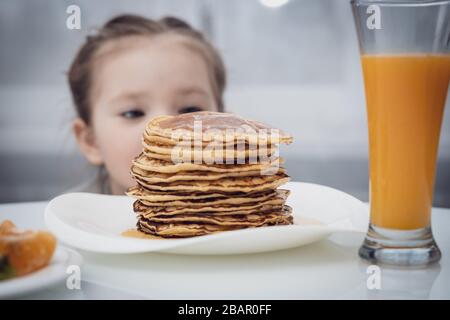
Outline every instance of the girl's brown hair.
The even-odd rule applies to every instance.
[[[71,65],[68,75],[69,84],[73,100],[79,117],[88,124],[90,123],[90,90],[92,86],[92,73],[94,56],[100,47],[111,40],[137,35],[148,36],[166,34],[176,34],[182,36],[196,44],[207,63],[209,69],[215,97],[220,112],[223,111],[223,94],[226,84],[226,74],[223,62],[218,52],[204,37],[200,32],[194,29],[187,23],[177,18],[171,17],[166,17],[159,20],[153,20],[143,17],[135,15],[120,15],[110,20],[94,35],[88,36],[86,41],[80,49]]]

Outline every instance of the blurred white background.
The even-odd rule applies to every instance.
[[[103,0],[65,1],[43,0],[32,1],[18,0],[0,0],[0,202],[42,200],[47,199],[79,183],[96,172],[80,157],[69,127],[74,114],[65,74],[78,48],[88,33],[116,14],[135,13],[154,18],[169,15],[181,17],[206,33],[211,41],[222,51],[228,71],[227,110],[281,127],[295,136],[295,143],[281,151],[287,160],[287,167],[293,180],[321,183],[344,190],[363,200],[368,201],[368,149],[364,94],[357,42],[349,0],[290,0],[284,6],[273,8],[265,6],[258,0]],[[441,136],[435,198],[435,205],[450,207],[450,113],[448,100]],[[66,29],[66,9],[71,3],[81,7],[81,30]]]

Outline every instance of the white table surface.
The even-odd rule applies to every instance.
[[[81,290],[68,290],[64,283],[22,298],[43,299],[239,299],[415,299],[450,299],[450,209],[433,208],[432,225],[435,238],[442,251],[443,256],[439,264],[423,269],[397,269],[381,267],[381,290],[368,290],[366,283],[368,278],[367,269],[369,265],[358,258],[357,252],[363,238],[359,235],[334,235],[330,238],[307,246],[275,252],[244,255],[222,256],[195,256],[154,253],[122,255],[97,254],[81,251],[84,261],[81,270]],[[44,209],[47,202],[28,202],[30,203],[0,204],[0,220],[12,219],[20,228],[46,229],[44,222]]]

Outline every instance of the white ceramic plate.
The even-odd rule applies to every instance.
[[[73,250],[59,246],[55,249],[55,252],[49,265],[37,271],[27,275],[6,280],[0,282],[0,299],[11,298],[32,293],[52,286],[64,281],[68,277],[67,268],[72,265],[81,266],[82,260],[81,256]]]
[[[59,196],[50,201],[45,211],[45,218],[48,228],[63,242],[76,248],[89,251],[104,253],[115,253],[166,252],[182,254],[237,254],[263,252],[290,248],[305,245],[322,239],[335,232],[341,231],[352,232],[366,232],[368,220],[367,206],[355,198],[343,192],[327,187],[313,184],[292,182],[282,187],[292,190],[287,202],[293,209],[295,225],[265,227],[223,232],[210,235],[183,239],[144,239],[125,237],[120,234],[124,231],[135,228],[136,218],[132,208],[133,199],[125,196],[115,196],[84,193],[72,193]],[[320,220],[320,224],[312,223]]]

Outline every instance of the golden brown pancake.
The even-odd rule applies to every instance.
[[[253,171],[264,171],[273,168],[277,168],[284,163],[284,159],[280,158],[277,159],[272,162],[268,162],[253,164],[235,164],[231,165],[223,164],[214,164],[208,165],[185,162],[187,163],[172,163],[174,162],[149,157],[142,153],[132,161],[132,165],[144,170],[165,173],[176,173],[182,171],[207,171],[225,173],[230,172]]]
[[[275,155],[270,155],[264,154],[262,155],[253,153],[251,154],[247,152],[239,155],[235,154],[227,155],[229,154],[223,154],[216,156],[215,152],[211,155],[203,152],[185,152],[181,151],[173,155],[156,153],[147,149],[143,149],[143,154],[150,158],[162,160],[167,162],[178,163],[192,163],[209,165],[214,164],[234,165],[247,164],[252,165],[259,163],[275,162],[279,158]]]
[[[183,180],[198,181],[205,181],[216,180],[224,178],[233,178],[242,177],[257,176],[261,174],[260,171],[239,171],[228,173],[221,173],[202,171],[181,171],[176,174],[161,173],[152,171],[144,170],[138,167],[133,166],[131,170],[132,176],[136,176],[147,182],[152,183],[168,183]],[[284,173],[286,172],[284,168],[279,168],[277,173]]]
[[[210,145],[211,141],[196,141],[197,144],[190,140],[186,140],[173,139],[148,133],[147,128],[143,135],[142,142],[146,144],[156,144],[166,146],[175,146],[175,145],[192,147],[197,146],[201,146],[204,148]],[[262,140],[260,144],[250,144],[246,141],[233,140],[231,141],[223,141],[223,147],[226,149],[236,149],[238,145],[241,148],[243,143],[245,145],[245,149],[256,149],[261,147],[272,148],[276,147],[278,144],[272,144],[268,142],[264,145]]]
[[[201,112],[189,113],[176,116],[160,116],[152,119],[147,127],[147,134],[154,135],[173,139],[178,132],[178,138],[188,138],[190,139],[199,138],[203,141],[221,140],[225,142],[232,141],[246,141],[252,144],[258,143],[261,139],[265,144],[270,143],[280,143],[289,144],[293,140],[292,136],[282,131],[262,123],[256,121],[244,119],[236,115],[229,113],[213,112],[205,111]],[[195,125],[201,123],[201,137],[194,137]],[[262,139],[257,134],[266,129],[267,135]],[[278,137],[274,134],[270,135],[275,129],[278,133]],[[217,136],[222,137],[217,140]]]
[[[287,183],[290,179],[286,174],[279,174],[275,175],[233,178],[226,178],[209,181],[180,181],[164,184],[160,183],[160,184],[149,183],[141,179],[139,176],[135,175],[134,177],[138,184],[148,190],[165,191],[190,192],[203,192],[201,193],[214,192],[230,193],[239,192],[243,193],[250,192],[257,192],[266,190],[275,189],[283,184]]]
[[[283,209],[283,207],[277,207],[272,210],[266,211],[262,211],[258,213],[240,214],[219,215],[211,214],[203,214],[199,215],[191,214],[183,214],[167,216],[141,216],[139,220],[150,222],[173,224],[178,223],[198,223],[213,224],[227,226],[256,226],[267,223],[275,223],[284,221],[290,216],[290,208]]]
[[[218,194],[218,197],[201,197],[195,198],[195,194],[189,197],[180,195],[167,194],[168,197],[178,197],[175,199],[156,201],[151,201],[147,199],[154,199],[155,195],[149,194],[151,192],[140,187],[135,186],[130,189],[127,194],[132,197],[139,200],[142,203],[148,207],[187,207],[195,209],[221,205],[225,206],[232,205],[240,205],[244,206],[255,205],[269,201],[275,200],[285,202],[290,191],[284,189],[270,190],[263,192],[257,193],[228,195],[222,194]]]
[[[136,213],[142,216],[147,217],[166,216],[188,214],[202,215],[204,214],[227,215],[240,215],[255,214],[263,212],[278,210],[284,205],[283,199],[272,199],[274,200],[269,200],[263,203],[259,203],[248,205],[223,205],[207,206],[199,208],[185,207],[174,207],[170,206],[152,207],[147,206],[138,200],[134,202],[133,208]]]
[[[144,140],[143,145],[143,153],[151,157],[156,157],[163,160],[174,162],[181,162],[177,159],[181,159],[185,162],[194,162],[197,158],[208,164],[219,163],[228,163],[227,160],[235,160],[239,159],[243,162],[251,163],[252,160],[254,164],[259,159],[267,159],[267,161],[276,159],[278,148],[274,147],[270,148],[255,148],[249,149],[244,146],[240,149],[236,148],[223,148],[220,146],[211,145],[204,148],[200,146],[195,148],[188,146],[169,146],[151,143],[146,143]]]
[[[293,221],[290,209],[286,208],[285,214],[268,214],[264,220],[264,218],[258,219],[252,222],[241,222],[236,218],[228,218],[222,221],[219,216],[208,219],[209,223],[199,221],[197,222],[180,222],[180,221],[171,223],[151,221],[147,219],[140,219],[137,224],[138,228],[140,231],[154,235],[165,237],[190,237],[210,234],[222,231],[227,231],[258,227],[277,225],[285,225],[292,224]]]
[[[139,196],[139,199],[157,202],[162,201],[172,201],[194,199],[202,199],[227,198],[227,195],[222,193],[212,193],[190,192],[167,192],[155,190],[148,190],[138,185],[128,188],[126,194],[133,197]]]

